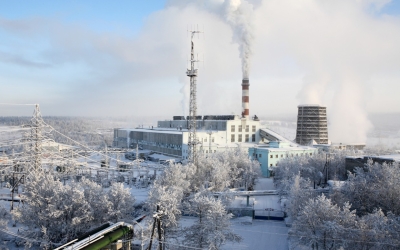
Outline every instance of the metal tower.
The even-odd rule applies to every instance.
[[[42,129],[44,126],[44,122],[41,115],[39,107],[39,104],[36,104],[32,119],[31,120],[31,152],[32,156],[31,161],[31,166],[34,170],[38,170],[41,169],[41,164],[42,144],[43,137],[42,134]]]
[[[199,144],[196,134],[196,118],[197,112],[196,89],[196,81],[198,70],[194,68],[194,63],[199,61],[194,59],[194,44],[193,39],[195,34],[201,31],[190,31],[191,35],[191,54],[190,63],[191,67],[186,72],[187,76],[190,77],[190,93],[189,116],[189,128],[188,126],[189,132],[188,145],[189,149],[188,156],[189,161],[197,165],[197,144]]]

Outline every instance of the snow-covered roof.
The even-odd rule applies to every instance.
[[[156,133],[173,134],[182,134],[183,132],[187,132],[187,130],[182,129],[182,131],[180,130],[164,128],[152,128],[154,129],[148,128],[124,128],[119,130],[125,130],[130,132],[132,131],[143,132]]]
[[[398,162],[400,162],[400,154],[391,154],[393,155],[388,155],[374,156],[370,156],[368,157],[374,158],[378,158],[383,159],[390,160]]]

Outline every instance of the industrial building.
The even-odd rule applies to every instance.
[[[400,154],[393,154],[395,155],[391,155],[371,156],[347,156],[345,160],[345,165],[346,171],[354,172],[355,168],[360,167],[364,167],[368,162],[370,160],[374,163],[382,164],[384,163],[389,164],[400,163]]]
[[[326,107],[321,106],[317,105],[299,105],[298,108],[297,129],[296,132],[296,143],[303,145],[328,144],[329,144],[328,136],[327,119]]]
[[[137,145],[143,149],[184,159],[188,159],[188,141],[189,137],[188,120],[183,117],[175,116],[173,120],[162,121],[158,121],[158,126],[152,128],[114,129],[114,147],[128,148],[135,148]],[[200,116],[196,117],[197,140],[199,141],[197,148],[200,153],[209,154],[224,150],[227,148],[236,147],[240,144],[246,145],[257,144],[262,140],[259,133],[260,123],[256,116],[252,119],[244,119],[237,116],[225,116],[210,115],[206,116]]]
[[[279,160],[287,157],[306,156],[310,156],[316,153],[317,149],[313,147],[305,146],[300,145],[280,135],[269,129],[261,128],[259,120],[254,118],[250,120],[240,118],[237,116],[199,116],[197,122],[197,136],[200,143],[197,147],[199,152],[207,155],[226,150],[228,148],[240,147],[247,148],[251,159],[259,161],[263,176],[270,177],[272,169],[278,165]],[[182,117],[178,118],[176,117],[172,120],[158,122],[158,127],[154,128],[114,129],[114,146],[135,148],[137,146],[144,150],[150,150],[154,152],[163,154],[183,159],[188,159],[188,137],[187,120]],[[208,120],[212,117],[213,120]]]

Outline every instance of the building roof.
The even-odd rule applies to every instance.
[[[365,156],[368,157],[373,158],[377,158],[387,160],[391,160],[396,162],[400,162],[400,154],[391,154],[393,155],[388,155],[372,156]]]

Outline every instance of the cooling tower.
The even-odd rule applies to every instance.
[[[309,145],[314,143],[321,144],[329,144],[328,138],[327,117],[326,108],[318,105],[299,105],[298,108],[297,129],[296,134],[296,143],[303,145]]]

